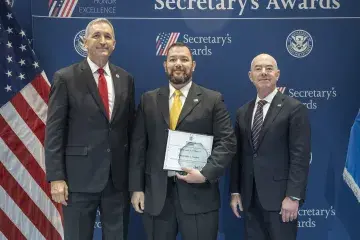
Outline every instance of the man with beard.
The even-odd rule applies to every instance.
[[[195,69],[196,64],[188,47],[181,43],[175,43],[169,48],[164,68],[169,80],[169,85],[147,92],[143,94],[137,111],[135,124],[131,143],[129,181],[129,190],[133,192],[131,202],[136,211],[143,214],[143,220],[148,240],[175,240],[179,229],[183,240],[217,240],[218,221],[220,202],[218,180],[232,159],[236,150],[236,141],[229,114],[223,101],[222,95],[218,92],[207,89],[192,82],[192,74]],[[201,171],[189,168],[184,168],[185,175],[163,169],[168,133],[168,129],[200,134],[212,135],[214,137],[212,151]]]

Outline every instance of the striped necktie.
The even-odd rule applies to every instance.
[[[259,141],[259,136],[262,128],[263,122],[263,106],[268,102],[265,100],[260,100],[258,103],[254,118],[253,122],[252,131],[252,139],[254,150],[257,150]]]

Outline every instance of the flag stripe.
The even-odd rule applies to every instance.
[[[176,42],[177,41],[177,37],[178,33],[171,33],[171,37],[167,44],[166,48],[164,52],[164,55],[167,55],[168,51],[168,50],[172,44]]]
[[[67,12],[66,13],[65,17],[67,17],[71,16],[72,13],[75,6],[75,2],[77,2],[75,0],[71,0],[71,4],[70,4]]]
[[[161,46],[161,41],[157,41],[156,49],[159,49],[160,44]]]
[[[74,0],[68,0],[67,6],[64,10],[64,11],[62,15],[62,17],[67,17],[68,14],[71,9],[72,5]]]
[[[74,3],[70,13],[69,17],[71,17],[78,2],[78,0],[76,0],[75,3]]]
[[[20,116],[26,123],[31,130],[42,144],[44,143],[45,131],[45,124],[41,121],[33,110],[28,104],[26,100],[24,98],[22,94],[17,94],[12,98],[11,102],[12,104],[15,108]]]
[[[0,239],[3,240],[8,240],[3,234],[0,230]]]
[[[71,4],[72,0],[66,0],[66,5],[64,9],[60,15],[59,13],[59,16],[64,17],[66,17],[66,15]]]
[[[48,100],[50,91],[50,87],[46,79],[41,75],[37,75],[31,83],[35,89],[41,97],[42,98],[44,102],[48,103]]]
[[[19,207],[14,201],[8,194],[2,186],[0,186],[0,199],[4,200],[0,202],[0,206],[1,208],[4,212],[11,220],[17,227],[25,237],[27,239],[33,239],[40,240],[45,239],[43,236],[33,224],[29,219],[22,211]],[[0,163],[0,172],[2,172],[6,171],[3,167],[2,163]]]
[[[24,190],[14,178],[8,171],[9,168],[5,167],[1,162],[0,167],[0,171],[4,171],[4,178],[0,180],[1,184],[4,189],[34,225],[41,233],[46,239],[50,239],[54,240],[61,239],[60,234],[48,220],[44,214],[38,207],[30,197],[24,191]],[[22,181],[26,178],[24,177],[26,169],[22,168],[20,173],[19,171],[20,169],[15,168]],[[32,195],[36,195],[38,193],[31,189],[34,185],[30,183],[30,188]],[[36,197],[40,199],[40,196]]]
[[[26,238],[25,237],[17,227],[8,217],[4,212],[4,211],[0,209],[0,217],[1,221],[0,228],[0,239],[11,239],[22,240],[22,239],[26,240]],[[3,202],[3,197],[2,200]],[[4,235],[1,234],[3,233]]]
[[[42,70],[41,75],[43,79],[44,81],[45,79],[45,83],[49,86],[49,91],[50,89],[50,85],[51,85],[44,71],[43,72]],[[38,76],[37,76],[33,79],[36,80],[38,79]]]
[[[70,14],[75,2],[75,0],[69,0],[70,2],[70,3],[65,13],[64,12],[64,17],[69,17]]]
[[[46,194],[39,186],[33,177],[19,161],[15,155],[10,150],[0,138],[0,146],[3,151],[0,156],[4,160],[6,156],[8,161],[4,161],[3,164],[5,167],[11,174],[22,188],[39,208],[58,231],[61,234],[63,230],[61,222],[61,217],[58,210],[54,204]],[[43,182],[45,182],[44,179],[43,177]]]
[[[176,33],[171,33],[166,45],[163,52],[163,55],[166,55],[167,54],[167,50],[170,45],[172,44],[173,38],[175,34]]]
[[[49,12],[49,16],[52,16],[54,9],[57,3],[57,1],[55,1],[52,6]]]
[[[69,0],[65,0],[62,4],[62,6],[59,12],[58,16],[63,17],[64,15],[65,10],[69,2]]]
[[[172,35],[169,41],[168,42],[167,46],[165,48],[164,55],[167,55],[169,47],[174,43],[176,42],[180,33],[174,33],[170,34]]]
[[[160,34],[159,34],[156,39],[157,45],[156,50],[157,48],[156,53],[156,55],[160,55],[159,52],[161,51],[162,41],[162,37],[160,37]]]
[[[6,200],[0,202],[2,210],[7,214],[12,221],[19,229],[26,238],[27,239],[37,239],[35,240],[45,239],[41,232],[44,227],[38,226],[31,221],[30,217],[40,218],[40,215],[36,217],[36,206],[25,200],[30,200],[22,190],[17,188],[17,183],[16,183],[10,187],[7,182],[5,187],[1,178],[0,180],[1,185],[0,189],[0,193],[1,199]],[[0,163],[0,171],[4,173],[4,175],[10,178],[6,180],[10,182],[9,183],[13,183],[11,174],[5,174],[7,171],[4,167],[2,163]],[[14,194],[15,190],[18,192]]]
[[[50,191],[50,187],[46,180],[45,172],[41,168],[38,163],[28,151],[21,141],[17,136],[7,124],[1,116],[0,118],[0,128],[4,130],[1,135],[2,139],[9,149],[17,158],[26,169],[32,176],[37,183],[47,194],[49,198],[51,198]],[[10,161],[11,160],[5,160]]]
[[[36,90],[34,88],[32,84],[28,84],[26,87],[21,90],[21,93],[23,98],[31,108],[39,119],[42,121],[43,125],[44,129],[45,127],[47,115],[47,109],[48,109],[47,105],[43,100],[38,94]]]
[[[43,146],[39,139],[35,136],[21,117],[19,116],[17,111],[10,102],[6,103],[1,109],[1,114],[7,123],[15,133],[19,137],[21,141],[26,147],[31,154],[35,159],[43,170],[45,172],[45,164],[43,156]]]
[[[16,134],[12,130],[2,117],[0,115],[0,129],[2,129],[1,136],[1,143],[3,139],[5,145],[7,146],[2,147],[3,151],[1,153],[5,155],[0,159],[4,159],[11,164],[11,161],[19,161],[26,170],[32,177],[49,199],[51,199],[50,186],[47,182],[45,172],[41,168],[38,163],[28,151]],[[54,214],[61,216],[62,211],[60,206],[62,205],[54,203],[57,213]],[[8,149],[11,155],[15,155],[11,158],[9,158],[10,154],[5,154],[5,149]]]
[[[56,7],[54,11],[52,16],[58,16],[58,13],[60,8],[58,7]]]
[[[159,55],[162,56],[164,55],[163,52],[164,49],[162,48],[162,44],[161,47],[158,49],[160,50]]]

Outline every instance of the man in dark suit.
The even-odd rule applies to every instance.
[[[133,192],[131,202],[136,211],[143,214],[143,220],[148,240],[175,240],[179,229],[183,240],[217,240],[218,221],[220,201],[218,180],[232,159],[236,149],[236,141],[229,114],[223,101],[222,95],[218,92],[207,89],[192,82],[192,73],[196,67],[192,57],[190,49],[182,43],[176,43],[170,46],[164,65],[169,81],[168,85],[143,94],[137,112],[131,146],[130,163],[129,190]],[[187,175],[183,175],[163,169],[168,135],[168,129],[214,136],[212,152],[201,171],[189,168],[183,168]]]
[[[126,239],[129,214],[128,171],[129,134],[134,116],[134,78],[121,68],[109,63],[109,58],[115,47],[115,38],[112,24],[107,19],[101,18],[90,22],[86,29],[84,44],[88,52],[88,57],[81,62],[62,69],[55,73],[49,100],[45,144],[46,175],[51,184],[52,199],[63,204],[65,239],[77,240],[82,239],[92,239],[97,209],[99,207],[102,226],[103,239]]]
[[[245,222],[245,233],[246,239],[257,240],[295,240],[297,233],[297,214],[299,206],[305,199],[307,180],[310,158],[310,126],[306,107],[300,102],[279,92],[276,87],[280,73],[275,59],[267,54],[260,54],[252,61],[249,75],[250,79],[257,89],[257,98],[242,106],[237,112],[235,130],[238,143],[237,153],[232,164],[230,185],[231,197],[231,206],[235,216],[240,217],[239,209],[244,212]]]

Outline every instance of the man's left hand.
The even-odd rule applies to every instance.
[[[299,201],[297,200],[293,200],[288,197],[284,197],[286,198],[282,201],[281,216],[282,214],[282,221],[285,222],[293,221],[293,220],[297,219],[299,205]]]
[[[186,172],[188,174],[184,175],[184,176],[177,173],[176,174],[177,178],[185,181],[188,183],[204,183],[206,180],[206,178],[201,174],[199,170],[191,168],[187,168],[183,167],[182,170]]]

